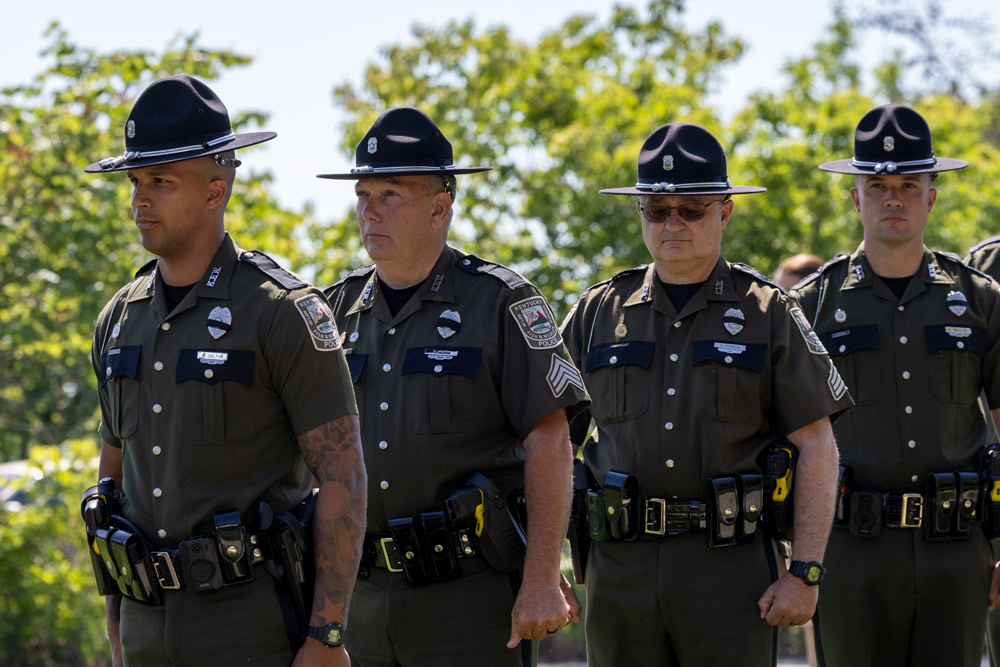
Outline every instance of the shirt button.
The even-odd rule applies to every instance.
[[[378,443],[379,448],[383,450],[387,449],[388,445],[387,441],[383,440]]]
[[[673,323],[673,327],[676,328],[680,328],[682,324],[680,321],[678,321]]]
[[[110,377],[112,373],[113,372],[111,367],[107,367],[106,370],[106,376]]]
[[[903,305],[899,305],[897,310],[901,312],[905,310],[905,306]]]
[[[386,332],[390,335],[394,335],[396,331],[396,328],[394,327],[391,328]]]
[[[670,357],[669,357],[672,362],[674,362],[678,361],[679,358],[677,354],[671,354]]]
[[[903,371],[902,374],[902,378],[905,379],[910,379],[910,372],[908,371]]]
[[[164,331],[168,331],[171,327],[171,326],[170,322],[163,322],[160,328]]]
[[[675,389],[671,387],[672,388],[668,388],[667,393],[668,396],[672,396],[676,394],[676,390]]]
[[[159,529],[157,532],[157,536],[162,539],[166,537],[167,535],[166,531],[163,529]]]
[[[206,369],[204,372],[204,376],[206,379],[210,379],[214,376],[214,372],[210,369]]]
[[[158,361],[156,361],[153,366],[155,371],[162,371],[162,370],[164,366],[162,362]]]
[[[160,446],[154,446],[152,449],[152,453],[156,456],[160,455],[162,450],[161,450]]]
[[[616,356],[612,356],[609,360],[610,364],[616,364],[618,360]]]
[[[725,363],[730,364],[732,363],[733,359],[731,356],[727,355],[724,359]]]
[[[390,405],[386,402],[381,402],[379,406],[381,411],[387,411]]]
[[[382,369],[384,372],[388,372],[391,371],[391,365],[387,363],[383,365]]]
[[[674,426],[672,422],[667,422],[665,425],[665,429],[667,430],[671,430],[675,427]]]
[[[467,259],[463,259],[462,264],[467,266],[471,264],[471,260]]]
[[[673,459],[667,459],[665,463],[667,468],[672,468],[676,465]]]
[[[840,345],[839,348],[839,352],[842,353],[846,352],[846,345]]]
[[[915,483],[918,481],[918,477],[917,475],[913,475],[911,478],[911,482]]]
[[[435,365],[433,369],[435,373],[441,373],[443,370],[443,366],[441,365]]]
[[[161,497],[163,491],[159,488],[154,488],[152,494],[153,492],[153,496],[157,498]]]
[[[357,331],[354,331],[349,334],[348,339],[351,342],[355,342],[359,339],[359,335]]]
[[[906,407],[905,405],[904,412],[907,414],[912,414],[913,410],[912,406],[907,405]]]
[[[902,336],[898,339],[901,344],[905,344],[909,341],[908,340],[906,336]]]
[[[960,341],[959,340],[956,344],[956,347],[959,349],[963,349],[964,347],[964,342]]]
[[[152,406],[152,408],[153,412],[158,414],[162,412],[162,407],[161,405],[157,403]]]
[[[910,440],[907,444],[909,448],[913,449],[916,447],[916,443],[914,440]]]
[[[380,482],[380,487],[384,490],[389,489],[389,482],[384,480]]]

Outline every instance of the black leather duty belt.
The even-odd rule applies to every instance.
[[[687,532],[703,532],[706,528],[707,506],[705,502],[694,500],[670,500],[659,498],[646,498],[644,501],[643,518],[644,516],[643,534],[651,536],[677,535]]]
[[[387,570],[394,573],[404,573],[404,558],[413,561],[419,558],[419,554],[414,551],[400,552],[391,536],[384,536],[366,533],[363,544],[362,559],[363,566],[374,567]],[[459,558],[472,558],[478,554],[471,543],[467,533],[460,533],[452,537],[458,546],[455,555]],[[435,545],[431,548],[441,547],[442,551],[446,547],[442,545]]]
[[[883,495],[883,522],[885,526],[896,528],[921,528],[923,521],[924,498],[920,493],[888,492]]]

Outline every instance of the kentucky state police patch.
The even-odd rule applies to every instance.
[[[535,296],[520,301],[511,305],[509,309],[530,348],[535,349],[548,349],[558,346],[562,341],[559,330],[555,323],[553,314],[544,298],[540,296]]]
[[[304,321],[315,348],[320,351],[332,351],[340,348],[340,339],[330,307],[325,301],[316,295],[311,294],[298,298],[294,303]]]

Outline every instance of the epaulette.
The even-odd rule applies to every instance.
[[[780,289],[780,286],[771,279],[757,269],[749,265],[738,262],[730,264],[733,268],[741,272],[749,275],[756,279],[769,285]]]
[[[797,290],[809,283],[815,280],[831,267],[851,257],[846,253],[839,253],[823,264],[814,272],[810,274],[791,287],[791,291]]]
[[[294,290],[309,286],[292,272],[282,268],[272,259],[264,253],[258,250],[240,252],[239,260],[252,265],[267,275],[275,282],[286,290]]]
[[[485,274],[490,275],[500,280],[511,289],[517,289],[531,284],[528,280],[516,272],[502,265],[487,261],[470,254],[460,258],[456,257],[457,265],[464,270],[473,274]]]
[[[961,257],[955,253],[947,251],[941,251],[933,250],[932,253],[937,257],[948,260],[961,266],[961,268],[968,270],[982,277],[993,279],[993,278],[990,274],[970,265],[965,263]]]
[[[596,290],[599,288],[604,287],[609,289],[611,284],[616,280],[639,272],[643,273],[647,270],[648,266],[646,263],[632,268],[621,270],[615,273],[610,277],[604,280],[598,282],[590,286],[583,290],[583,294]]]
[[[357,268],[348,273],[339,280],[324,289],[324,292],[328,294],[337,289],[349,281],[356,278],[367,278],[375,268],[375,263]]]
[[[995,235],[984,240],[969,249],[968,253],[971,254],[989,245],[994,244],[1000,241],[1000,235]]]

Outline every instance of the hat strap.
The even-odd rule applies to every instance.
[[[437,166],[407,166],[385,167],[360,166],[355,168],[351,168],[350,173],[360,175],[384,173],[388,174],[400,172],[417,172],[440,173],[452,168],[456,165],[452,164]]]
[[[650,184],[640,183],[636,183],[636,189],[643,190],[647,190],[658,193],[663,191],[672,192],[680,189],[703,188],[709,187],[716,188],[731,188],[728,180],[720,182],[707,182],[678,184],[663,182]]]
[[[235,139],[235,134],[231,132],[227,135],[198,144],[175,148],[152,151],[126,151],[123,155],[113,158],[107,158],[100,161],[99,166],[103,169],[110,169],[119,167],[129,161],[135,159],[159,157],[184,153],[200,149],[209,148]]]
[[[851,163],[855,168],[872,168],[877,175],[884,171],[891,174],[901,167],[910,167],[933,166],[936,162],[936,158],[932,157],[925,159],[895,162],[891,161],[881,162],[860,161],[852,156]]]

